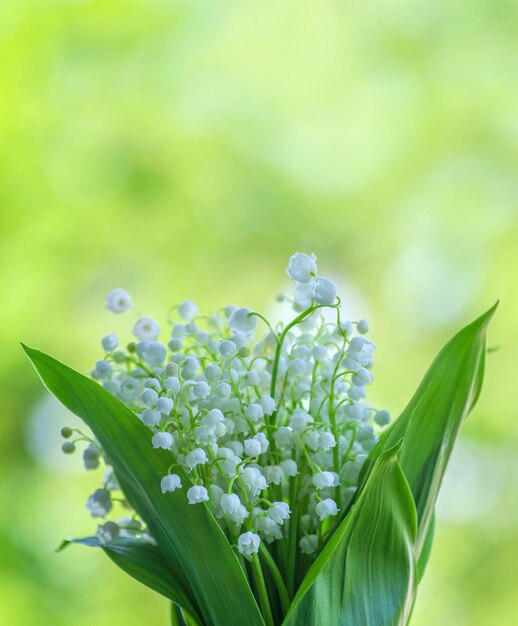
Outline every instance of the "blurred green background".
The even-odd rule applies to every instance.
[[[518,4],[510,0],[426,0],[236,2],[153,0],[8,0],[0,4],[0,405],[0,626],[95,626],[166,624],[166,602],[124,576],[100,553],[76,546],[56,556],[53,551],[64,536],[88,534],[93,528],[83,503],[98,478],[84,475],[80,459],[60,454],[59,427],[71,420],[48,398],[17,344],[22,338],[86,372],[101,353],[98,339],[109,331],[129,331],[132,319],[119,319],[103,310],[104,294],[114,286],[129,289],[139,310],[163,320],[168,306],[189,296],[206,309],[236,301],[275,315],[274,296],[288,284],[283,270],[293,250],[315,251],[321,270],[339,283],[348,315],[369,317],[378,349],[372,400],[398,414],[441,344],[455,331],[501,297],[490,340],[501,348],[490,356],[483,397],[464,429],[441,497],[435,549],[416,605],[413,626],[483,626],[518,624],[518,440],[515,354],[518,350]]]

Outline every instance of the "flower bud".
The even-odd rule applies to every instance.
[[[390,423],[390,415],[388,411],[386,410],[381,410],[376,413],[376,414],[374,418],[375,422],[380,426],[384,426]]]
[[[367,320],[363,319],[357,322],[357,329],[360,334],[365,334],[368,332],[369,328],[369,324]]]
[[[222,356],[230,357],[235,355],[237,353],[237,349],[236,345],[233,341],[229,340],[225,340],[221,342],[219,347],[219,351]]]
[[[119,343],[118,337],[115,333],[111,333],[105,336],[101,341],[103,349],[107,352],[111,352],[116,349]]]
[[[182,349],[183,345],[183,343],[182,339],[178,337],[174,337],[168,342],[168,346],[172,353],[173,352],[177,352]]]
[[[193,302],[189,300],[184,300],[179,306],[179,312],[180,316],[187,320],[191,320],[195,317],[198,309],[197,305]]]
[[[62,444],[62,451],[66,454],[71,454],[75,452],[76,447],[74,443],[70,441],[67,441]]]

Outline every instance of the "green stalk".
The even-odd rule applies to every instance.
[[[294,593],[297,556],[298,525],[299,521],[300,507],[295,500],[297,496],[298,486],[298,476],[294,477],[290,486],[290,502],[292,513],[289,523],[289,540],[288,563],[287,588],[292,598]]]
[[[284,340],[289,331],[297,324],[302,321],[314,311],[317,307],[311,306],[288,324],[283,330],[278,339],[272,372],[271,388],[270,393],[271,397],[275,399],[276,384],[281,353]],[[275,423],[273,419],[276,413],[276,410],[272,416],[272,424]]]
[[[286,615],[289,609],[291,602],[290,597],[288,594],[284,581],[276,564],[267,547],[261,541],[260,548],[260,553],[269,569],[277,588],[284,616]]]
[[[261,609],[267,626],[274,626],[274,622],[269,600],[265,582],[257,552],[252,555],[252,566],[254,577],[257,587]]]
[[[329,419],[332,433],[333,433],[336,443],[333,449],[333,465],[335,473],[339,474],[339,467],[338,434],[336,420],[336,408],[334,405],[334,395],[335,383],[340,365],[345,355],[346,339],[344,335],[344,341],[332,375],[329,397]],[[340,506],[340,487],[338,484],[335,488],[335,500],[338,506]]]

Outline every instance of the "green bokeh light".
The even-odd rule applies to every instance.
[[[413,625],[489,626],[512,623],[517,611],[515,587],[518,546],[516,387],[512,382],[518,318],[518,137],[516,75],[518,7],[510,1],[468,3],[464,0],[355,2],[167,2],[163,0],[66,0],[47,2],[21,0],[0,4],[0,402],[0,625],[74,626],[166,623],[166,603],[123,576],[102,555],[75,546],[58,555],[52,553],[63,537],[92,530],[82,506],[96,479],[76,472],[80,459],[59,456],[59,428],[67,419],[48,403],[17,342],[22,339],[85,371],[99,355],[98,338],[110,331],[128,329],[131,321],[116,319],[103,310],[104,293],[116,285],[130,290],[140,311],[164,319],[168,306],[188,296],[206,309],[234,302],[272,313],[275,294],[288,285],[283,272],[289,254],[298,249],[317,253],[321,269],[340,284],[347,313],[369,317],[378,352],[372,400],[398,414],[439,346],[452,332],[501,297],[490,339],[501,348],[490,356],[484,395],[467,425],[439,510],[439,529],[429,569],[419,595]]]

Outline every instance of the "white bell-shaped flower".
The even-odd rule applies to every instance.
[[[312,417],[308,413],[301,409],[295,409],[292,414],[290,420],[290,425],[293,430],[297,433],[302,432],[306,428],[308,424],[314,421]]]
[[[173,492],[177,489],[181,489],[182,485],[180,477],[176,474],[170,474],[163,477],[160,484],[162,493],[164,494],[168,492]]]
[[[240,473],[240,479],[241,483],[245,485],[248,489],[251,495],[255,497],[259,495],[261,491],[265,490],[268,486],[265,478],[262,474],[257,468],[248,466]]]
[[[198,310],[198,306],[193,302],[189,300],[185,300],[179,305],[178,310],[180,316],[187,320],[191,320],[195,317]]]
[[[163,415],[169,415],[173,409],[174,403],[172,399],[168,397],[160,397],[156,403],[156,410],[160,412]]]
[[[333,433],[329,432],[324,432],[319,435],[318,441],[318,445],[322,450],[326,451],[336,446],[336,441]]]
[[[101,342],[103,349],[107,352],[111,352],[117,348],[119,344],[119,339],[115,333],[110,333],[104,337]]]
[[[283,525],[284,521],[290,519],[290,509],[288,504],[284,502],[274,502],[268,510],[267,515],[274,521],[278,524]]]
[[[321,277],[316,278],[316,283],[313,297],[316,302],[323,305],[331,305],[335,303],[337,295],[338,289],[334,282],[327,278]]]
[[[299,474],[296,461],[291,459],[287,459],[279,463],[279,465],[282,469],[286,477],[294,477]]]
[[[199,381],[194,385],[192,389],[194,395],[198,398],[203,399],[207,397],[211,394],[211,389],[207,382],[203,381]]]
[[[178,377],[176,376],[170,376],[164,381],[164,385],[166,389],[175,394],[179,393],[181,389],[181,384]]]
[[[209,500],[209,496],[206,487],[197,485],[188,489],[187,493],[188,503],[193,504],[201,503]]]
[[[186,455],[185,462],[190,469],[194,469],[198,465],[203,465],[208,462],[208,458],[206,453],[204,449],[200,448],[195,448],[190,452]]]
[[[385,426],[390,423],[390,415],[388,411],[386,410],[381,410],[376,413],[376,414],[374,418],[375,422],[380,426]]]
[[[335,482],[335,479],[332,473],[328,471],[323,471],[316,474],[312,476],[312,482],[316,489],[321,489],[334,486]]]
[[[228,321],[228,325],[230,329],[239,333],[243,333],[247,334],[253,332],[257,326],[258,320],[257,315],[251,315],[252,311],[246,307],[242,307],[233,312]]]
[[[172,446],[174,442],[174,439],[172,434],[168,432],[159,432],[152,436],[152,444],[153,448],[159,448],[169,450]]]
[[[316,504],[315,511],[321,522],[329,517],[337,515],[339,510],[335,501],[329,498],[328,498],[321,501]]]
[[[261,404],[257,403],[252,403],[247,406],[245,410],[245,414],[251,421],[255,421],[260,420],[263,416],[264,412]]]
[[[285,477],[284,471],[282,469],[279,465],[273,465],[267,466],[262,468],[262,472],[268,484],[272,484],[279,485]]]
[[[151,427],[156,426],[160,423],[161,418],[161,414],[159,411],[148,408],[141,413],[141,418],[144,424]]]
[[[255,457],[261,455],[261,444],[258,440],[254,439],[245,439],[244,444],[244,450],[246,455],[250,457]]]
[[[298,283],[296,284],[293,292],[293,296],[295,304],[299,309],[303,310],[309,308],[312,304],[315,292],[316,282],[310,282],[308,283]]]
[[[101,544],[105,545],[110,543],[118,538],[120,530],[118,524],[112,521],[108,521],[103,524],[98,526],[96,532],[96,536],[99,540]]]
[[[317,271],[316,258],[315,254],[308,255],[304,253],[298,252],[290,257],[287,269],[286,270],[291,279],[300,283],[308,283],[315,276]]]
[[[105,303],[107,309],[115,313],[122,313],[130,309],[132,305],[131,297],[125,290],[118,288],[112,290],[107,294]]]
[[[289,427],[281,426],[275,432],[273,436],[275,440],[278,445],[287,447],[291,446],[294,438],[294,433],[293,429]]]
[[[223,512],[233,521],[238,525],[241,525],[245,519],[250,515],[247,510],[242,504],[237,494],[224,494],[220,500],[220,506]]]
[[[141,400],[147,407],[151,407],[155,406],[159,396],[157,392],[154,389],[148,388],[143,391],[141,395]]]
[[[275,410],[276,406],[274,399],[269,395],[265,394],[258,400],[258,404],[260,404],[263,410],[264,414],[268,415],[272,415]]]
[[[313,534],[302,537],[299,543],[302,553],[310,555],[315,553],[318,548],[318,536]]]
[[[133,328],[133,333],[136,338],[142,341],[153,341],[157,339],[160,333],[160,327],[156,321],[149,317],[141,317],[135,324]]]
[[[245,532],[239,536],[238,541],[238,548],[239,552],[245,556],[249,557],[258,552],[260,544],[260,538],[257,534],[250,532]]]
[[[261,514],[256,514],[254,522],[257,530],[265,540],[269,543],[275,540],[282,539],[283,537],[281,526],[272,519],[266,515],[264,513],[260,508],[255,510]]]
[[[89,497],[86,503],[86,508],[92,517],[97,518],[103,518],[109,513],[112,508],[112,502],[110,493],[107,489],[99,488]]]

